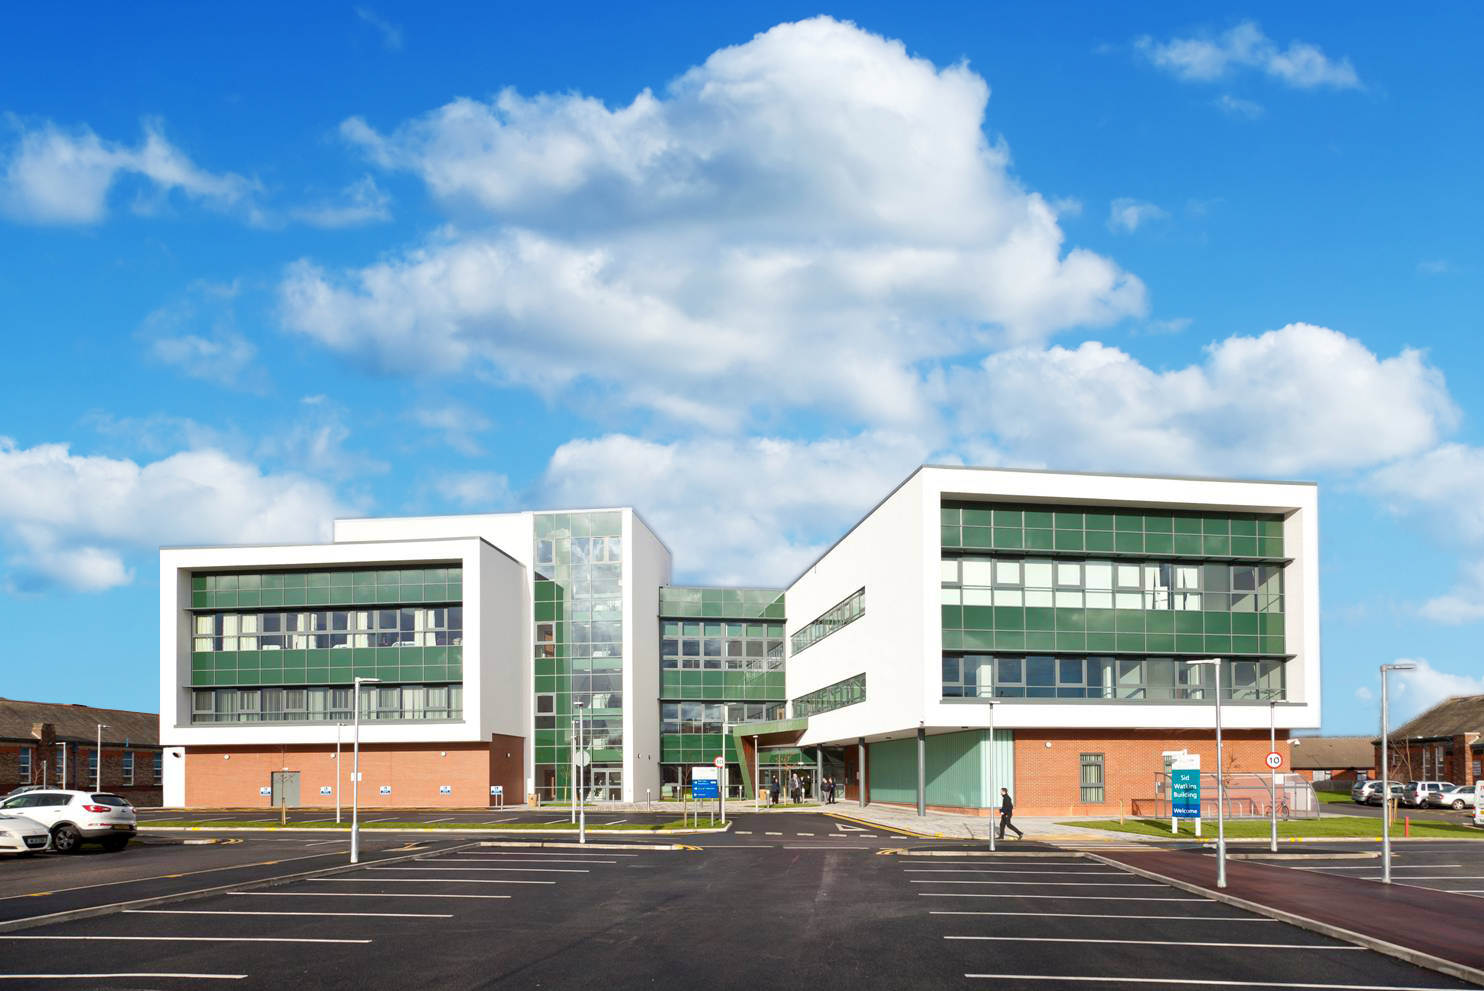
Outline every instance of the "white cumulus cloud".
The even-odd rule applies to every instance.
[[[1166,42],[1158,42],[1147,36],[1137,39],[1134,47],[1153,64],[1183,80],[1210,81],[1224,78],[1241,69],[1255,70],[1295,88],[1360,89],[1363,84],[1348,58],[1330,59],[1317,45],[1295,40],[1282,50],[1255,23],[1248,20],[1215,37],[1176,38]]]
[[[316,227],[336,229],[387,221],[392,218],[390,195],[380,189],[372,176],[365,176],[343,189],[339,199],[292,209],[289,213],[290,218]]]
[[[1457,674],[1437,669],[1424,658],[1400,658],[1398,663],[1414,663],[1416,669],[1392,672],[1392,687],[1390,691],[1391,701],[1395,708],[1392,721],[1393,728],[1449,698],[1484,694],[1484,676]]]
[[[823,406],[874,422],[909,422],[925,415],[919,365],[997,342],[1032,342],[1075,326],[1106,325],[1146,309],[1143,283],[1103,256],[1064,245],[1054,208],[1011,176],[1007,150],[982,132],[989,86],[964,64],[940,68],[908,54],[903,45],[826,17],[781,26],[712,56],[657,95],[647,90],[617,109],[578,94],[526,97],[507,89],[488,102],[460,99],[384,134],[353,118],[341,130],[382,167],[413,172],[461,221],[423,244],[359,270],[333,272],[306,260],[290,268],[281,289],[287,327],[388,369],[434,375],[470,369],[550,392],[583,380],[635,407],[718,428],[742,424],[758,407]]]
[[[548,507],[634,505],[672,550],[677,579],[722,584],[781,586],[793,580],[817,556],[929,456],[920,439],[907,434],[873,431],[836,439],[802,441],[777,438],[698,438],[662,443],[619,434],[567,442],[555,452],[532,495],[532,503]]]
[[[72,454],[66,444],[43,444],[23,449],[7,438],[0,438],[0,545],[4,552],[2,585],[13,591],[35,590],[56,585],[92,592],[131,582],[136,563],[148,568],[158,545],[183,544],[321,541],[329,539],[333,518],[347,511],[325,484],[295,473],[267,473],[250,463],[211,449],[185,451],[142,465],[130,460]]]
[[[1168,212],[1155,204],[1130,198],[1119,198],[1112,201],[1107,222],[1108,228],[1116,233],[1133,233],[1141,226],[1151,221],[1168,217]]]
[[[1254,337],[1235,336],[1209,346],[1203,363],[1170,370],[1150,369],[1122,350],[1090,341],[1077,348],[1021,349],[990,355],[978,370],[956,370],[948,379],[961,433],[979,431],[993,436],[1007,456],[1017,461],[1090,469],[1257,476],[1268,477],[1368,467],[1429,449],[1459,418],[1441,375],[1415,349],[1382,359],[1359,342],[1336,331],[1307,324],[1294,324]]]
[[[68,130],[48,120],[32,128],[11,117],[11,125],[20,132],[18,144],[0,159],[0,211],[13,219],[36,224],[91,224],[103,220],[108,211],[108,194],[121,178],[132,175],[143,179],[147,190],[159,197],[176,191],[218,209],[248,206],[258,187],[257,182],[232,173],[217,174],[201,169],[166,139],[158,122],[146,121],[142,139],[135,147],[101,138],[85,125]],[[136,209],[151,209],[148,198],[136,201]]]

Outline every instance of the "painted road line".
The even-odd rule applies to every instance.
[[[364,820],[367,823],[395,821],[398,817],[388,817],[384,817]]]
[[[174,936],[94,935],[36,935],[0,934],[0,940],[17,941],[80,941],[181,942],[307,943],[346,944],[371,944],[371,939],[349,939],[268,937]]]
[[[975,911],[932,910],[929,915],[969,916],[1055,917],[1060,918],[1094,918],[1128,920],[1140,920],[1218,922],[1244,922],[1277,924],[1278,920],[1252,916],[1213,916],[1209,917],[1181,915],[1136,915],[1083,913]]]
[[[1117,901],[1208,903],[1208,899],[1196,897],[1155,896],[1151,897],[1137,896],[1068,895],[1062,894],[1047,895],[1025,894],[1007,895],[1000,893],[917,892],[922,897],[987,898],[1000,898],[1078,900]]]
[[[453,914],[432,913],[321,912],[204,910],[125,909],[123,914],[193,915],[218,916],[283,916],[287,917],[306,916],[312,917],[397,918],[453,918]]]
[[[944,880],[912,879],[909,883],[927,884],[994,885],[1021,886],[1025,885],[1052,886],[1096,887],[1167,887],[1166,885],[1150,882],[1057,882],[966,880]]]
[[[606,825],[610,826],[622,823],[628,822],[628,819],[618,819],[605,824]]]
[[[812,837],[815,835],[813,832],[797,832],[794,836],[805,837],[803,836]]]
[[[441,818],[425,820],[429,824],[443,822],[449,822],[454,820],[454,817],[448,817],[444,818]]]
[[[1456,991],[1456,989],[1434,986],[1377,985],[1359,984],[1309,983],[1265,981],[1234,981],[1228,980],[1090,976],[1067,976],[969,973],[963,976],[972,979],[1030,981],[1053,981],[1103,983],[1158,984],[1197,986],[1255,987],[1272,988],[1319,989],[1323,991]]]
[[[1203,947],[1322,950],[1366,951],[1365,947],[1353,945],[1324,945],[1277,943],[1216,942],[1169,940],[1092,939],[1072,937],[1029,937],[981,935],[949,935],[942,937],[946,940],[978,941],[1071,943],[1100,944],[1180,946]]]
[[[518,821],[518,817],[511,817],[502,819],[490,821],[484,824],[500,824]]]
[[[1299,867],[1294,869],[1317,871],[1335,871],[1339,870],[1354,871],[1379,870],[1378,866],[1374,864],[1352,866],[1331,866]],[[1407,865],[1393,864],[1393,872],[1400,870],[1410,870],[1433,869],[1455,867],[1462,867],[1462,864],[1427,864]],[[1276,865],[1272,862],[1262,862],[1268,865]],[[1286,866],[1281,864],[1275,864],[1279,866]]]
[[[814,845],[785,845],[782,849],[793,850],[809,850],[827,852],[842,850],[869,850],[874,848],[866,846]]]
[[[366,869],[373,871],[444,871],[467,872],[506,872],[529,873],[590,873],[589,869],[575,868],[486,867],[448,867],[426,866],[413,866],[409,867],[374,867]]]
[[[156,972],[101,972],[103,973],[69,974],[0,974],[0,980],[63,980],[142,979],[223,980],[235,980],[244,979],[249,975],[241,974],[176,973]]]
[[[385,883],[462,883],[500,884],[553,885],[558,882],[539,880],[439,878],[420,878],[416,879],[398,878],[389,879],[383,878],[363,878],[334,877],[319,879],[323,882],[384,884]]]
[[[227,895],[282,897],[374,897],[429,898],[492,899],[510,899],[511,895],[489,894],[436,893],[349,892],[299,892],[277,891],[229,891]]]
[[[1124,876],[1124,872],[1116,871],[1035,871],[970,868],[957,868],[905,869],[904,873],[957,873],[990,874],[1038,875],[1073,875]]]
[[[174,879],[229,870],[240,870],[254,867],[269,866],[301,860],[324,858],[329,853],[318,853],[302,856],[244,863],[192,871],[158,875],[63,888],[49,889],[45,891],[0,897],[0,901],[57,894],[125,884],[129,884],[162,879]]]
[[[583,859],[505,859],[498,862],[503,863],[531,863],[535,864],[558,863],[613,865],[619,862],[615,860]],[[470,860],[446,858],[430,858],[423,862],[429,863],[470,864],[489,864],[490,860]]]
[[[540,825],[549,825],[567,822],[571,822],[570,816],[566,816],[561,818],[544,822]]]
[[[764,835],[773,836],[782,836],[783,834],[782,832],[772,831],[766,831]]]

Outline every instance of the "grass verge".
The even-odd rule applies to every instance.
[[[564,821],[556,823],[499,823],[495,824],[399,822],[380,821],[360,824],[362,830],[396,830],[419,829],[476,832],[578,831],[577,824]],[[156,820],[143,824],[151,827],[215,829],[250,828],[276,830],[281,828],[343,830],[349,828],[349,820],[340,824],[329,822],[291,822],[284,828],[275,823],[249,820],[231,821]],[[719,828],[723,825],[720,819],[709,820],[704,817],[699,820],[673,820],[657,823],[586,824],[587,832],[661,832],[697,828]]]
[[[1279,822],[1279,838],[1381,838],[1382,820],[1356,816],[1327,816],[1318,820]],[[1059,825],[1089,828],[1157,837],[1172,837],[1168,819],[1129,819],[1122,823],[1112,820],[1066,822]],[[1465,824],[1413,821],[1410,827],[1411,837],[1484,839],[1484,829]],[[1240,820],[1225,823],[1225,833],[1228,839],[1262,839],[1271,835],[1268,821]],[[1213,820],[1203,822],[1203,839],[1214,839],[1217,827]],[[1194,825],[1182,820],[1179,837],[1194,838]],[[1401,838],[1402,822],[1393,823],[1392,838]]]

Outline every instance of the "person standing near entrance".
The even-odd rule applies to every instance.
[[[771,804],[775,806],[779,804],[781,793],[781,788],[778,776],[775,774],[772,778],[769,789]]]
[[[1007,788],[1001,787],[1000,820],[997,838],[1003,841],[1007,829],[1014,832],[1018,840],[1023,838],[1023,833],[1013,824],[1012,819],[1014,808],[1013,800]]]

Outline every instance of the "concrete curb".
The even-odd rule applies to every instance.
[[[1006,857],[1051,858],[1083,858],[1089,855],[1081,851],[1067,850],[1046,851],[1042,850],[1021,851],[955,850],[916,850],[904,848],[884,848],[877,851],[877,855],[914,856],[919,857],[983,857],[987,858]]]
[[[1379,859],[1381,853],[1372,851],[1357,851],[1353,852],[1312,853],[1304,852],[1293,853],[1289,852],[1274,853],[1270,852],[1254,853],[1244,852],[1227,854],[1228,859],[1241,860],[1360,860]]]
[[[343,864],[332,867],[232,884],[215,885],[207,888],[99,905],[0,922],[0,932],[9,932],[66,922],[115,914],[127,909],[148,907],[207,897],[235,890],[251,890],[278,886],[310,878],[329,876],[362,870],[369,864],[380,865],[418,859],[426,856],[429,851],[424,848],[399,856],[365,860],[357,864]],[[477,844],[468,843],[439,852],[450,852],[467,849]]]
[[[1333,938],[1357,944],[1404,961],[1479,985],[1484,985],[1484,971],[1391,942],[1234,896],[1130,865],[1089,852],[1088,858],[1151,880],[1162,882],[1173,887]]]

